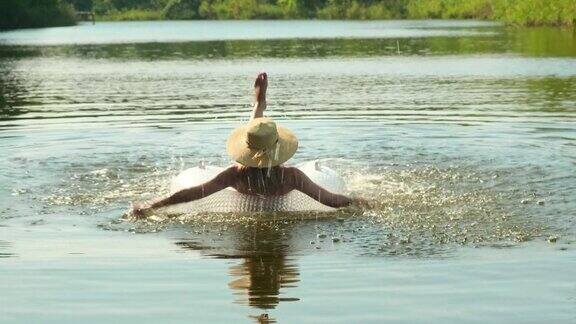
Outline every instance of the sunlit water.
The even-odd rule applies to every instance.
[[[222,322],[226,321],[311,322],[570,322],[576,320],[576,224],[576,38],[571,31],[548,29],[509,29],[490,23],[454,21],[350,22],[182,22],[114,23],[0,33],[0,285],[0,322],[100,322],[109,316],[124,322]],[[345,209],[332,214],[188,215],[137,221],[122,216],[130,202],[165,193],[171,176],[202,161],[221,166],[231,163],[223,148],[228,133],[249,117],[253,76],[262,69],[269,73],[269,115],[295,131],[301,144],[293,163],[317,159],[343,173],[351,194],[369,198],[376,207],[369,210]]]

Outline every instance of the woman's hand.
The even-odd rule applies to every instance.
[[[131,204],[131,213],[134,217],[139,218],[143,218],[145,217],[145,213],[151,208],[145,203],[140,203],[136,202]]]

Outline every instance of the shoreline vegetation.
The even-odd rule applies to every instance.
[[[1,0],[0,5],[0,29],[28,28],[72,25],[76,23],[76,12],[83,11],[95,12],[98,21],[171,20],[282,19],[333,19],[356,20],[405,19],[472,19],[501,21],[510,25],[527,26],[561,26],[574,27],[576,23],[576,0]]]

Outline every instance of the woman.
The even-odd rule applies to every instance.
[[[204,184],[179,191],[167,197],[141,205],[133,205],[133,214],[137,216],[143,216],[146,211],[171,205],[188,202],[203,198],[228,187],[232,187],[242,194],[269,196],[284,195],[293,190],[298,190],[323,204],[335,208],[347,206],[354,202],[363,203],[362,199],[352,199],[345,196],[329,192],[312,181],[298,168],[281,166],[292,157],[298,148],[298,142],[294,134],[289,130],[274,123],[271,119],[262,117],[266,107],[267,73],[260,73],[254,83],[256,101],[250,121],[244,126],[238,128],[232,132],[227,143],[227,152],[238,164],[230,167],[223,171],[214,178]]]

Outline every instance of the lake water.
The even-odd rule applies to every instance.
[[[478,322],[565,323],[576,321],[576,37],[573,31],[547,28],[517,29],[476,21],[392,21],[380,22],[270,21],[200,22],[125,22],[4,32],[0,35],[0,323],[200,322],[363,323],[399,322],[442,323]],[[376,206],[370,210],[345,209],[330,215],[183,215],[177,218],[136,221],[122,217],[130,202],[166,193],[169,179],[184,169],[204,162],[225,166],[231,162],[224,152],[227,135],[249,117],[253,77],[260,71],[269,72],[269,115],[298,134],[300,147],[292,163],[318,159],[344,175],[350,192],[370,199]]]

